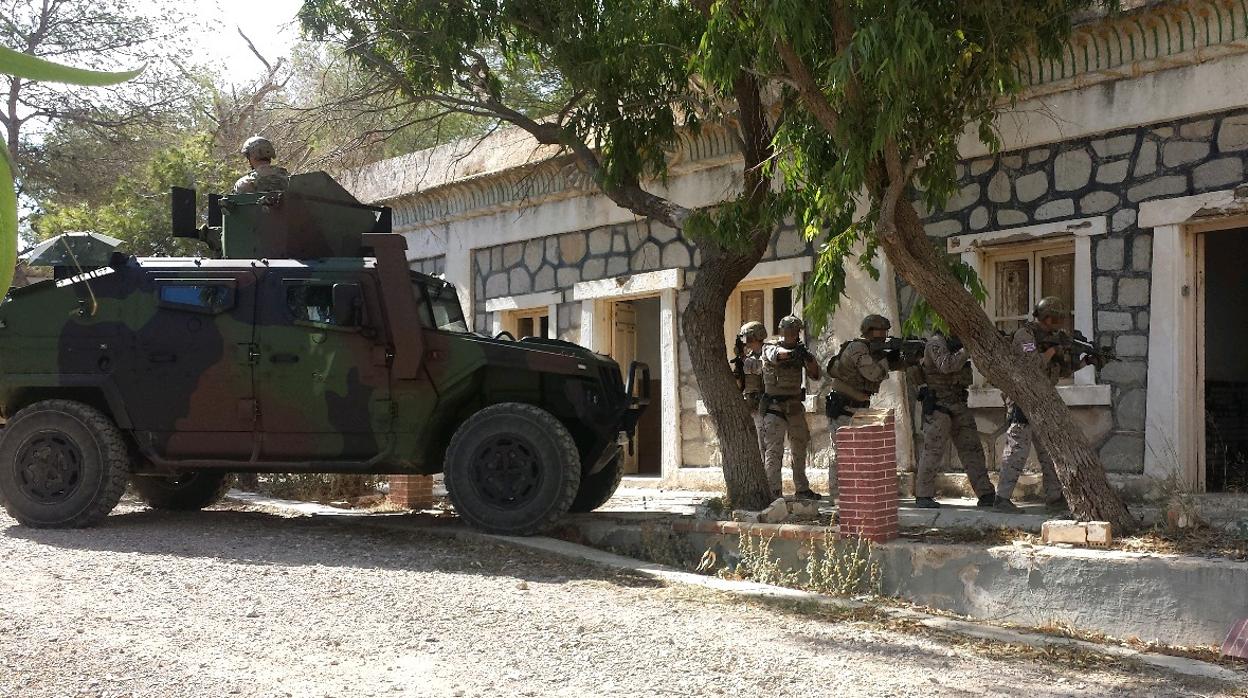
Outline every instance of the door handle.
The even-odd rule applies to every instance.
[[[170,353],[163,353],[160,352],[156,353],[151,353],[147,356],[152,363],[172,363],[176,362],[176,354]]]
[[[299,362],[299,355],[288,353],[278,353],[271,355],[270,360],[272,363],[279,364],[291,364]]]

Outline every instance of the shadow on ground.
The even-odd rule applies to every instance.
[[[423,514],[392,515],[383,517],[292,517],[263,512],[238,510],[227,506],[192,512],[173,512],[131,508],[109,516],[100,527],[81,529],[39,529],[25,527],[0,514],[0,535],[63,549],[215,560],[251,565],[399,570],[416,573],[434,571],[495,577],[500,576],[547,583],[575,581],[600,581],[623,587],[651,587],[664,585],[650,578],[553,557],[473,536],[454,518]]]

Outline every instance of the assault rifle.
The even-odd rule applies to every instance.
[[[1059,331],[1042,340],[1038,341],[1038,349],[1043,352],[1050,348],[1057,347],[1064,360],[1071,366],[1081,358],[1085,359],[1087,364],[1102,368],[1106,363],[1119,360],[1111,346],[1096,346],[1079,331],[1075,330],[1071,333]]]
[[[734,346],[734,352],[735,358],[730,361],[734,377],[739,391],[744,391],[745,387],[744,358],[745,348],[745,344],[742,338],[737,336]]]
[[[882,352],[889,358],[890,362],[903,364],[909,366],[917,365],[922,358],[926,347],[926,340],[916,337],[889,337],[885,339],[871,342],[872,353]]]

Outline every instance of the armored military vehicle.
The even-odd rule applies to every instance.
[[[626,380],[616,362],[572,343],[544,338],[487,337],[469,333],[456,289],[441,279],[409,270],[404,237],[391,232],[389,209],[362,205],[323,172],[294,176],[287,191],[210,197],[207,225],[197,226],[194,191],[174,190],[174,235],[198,238],[216,252],[195,258],[139,258],[97,245],[76,255],[71,240],[62,241],[65,255],[51,248],[56,278],[13,290],[0,306],[0,412],[8,421],[0,436],[0,496],[9,514],[26,526],[77,527],[97,524],[115,507],[128,481],[153,508],[182,510],[203,508],[221,498],[233,472],[442,474],[456,511],[474,527],[507,534],[533,534],[569,511],[591,511],[607,500],[621,481],[621,454],[647,401],[648,367],[633,363]]]

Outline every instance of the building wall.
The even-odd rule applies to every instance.
[[[446,260],[445,255],[438,255],[436,256],[413,260],[409,260],[409,264],[412,270],[429,275],[440,275],[445,273],[446,269]]]
[[[699,251],[672,229],[650,221],[640,220],[477,249],[473,254],[474,314],[477,327],[490,327],[492,318],[485,308],[489,299],[551,291],[563,292],[564,302],[558,303],[559,338],[583,343],[580,334],[581,302],[569,300],[572,287],[580,282],[675,268],[685,271],[686,288],[677,292],[677,309],[682,314],[690,301],[688,287],[695,281],[701,261]],[[718,467],[721,463],[714,431],[707,416],[697,414],[697,403],[701,400],[686,344],[682,336],[677,347],[682,448],[682,463],[687,467]],[[802,239],[793,226],[786,226],[776,233],[762,261],[813,256],[813,246]],[[826,467],[833,459],[826,421],[820,414],[812,414],[812,467]],[[828,337],[821,344],[831,346]]]
[[[927,234],[935,238],[1093,216],[1109,217],[1109,233],[1096,241],[1093,251],[1093,319],[1098,343],[1112,343],[1121,359],[1103,368],[1097,381],[1112,385],[1112,425],[1099,450],[1110,472],[1143,473],[1152,235],[1150,230],[1141,230],[1135,225],[1140,202],[1230,188],[1244,182],[1244,157],[1248,150],[1248,109],[1222,113],[1147,125],[969,161],[959,168],[961,188],[944,209],[926,217]]]

